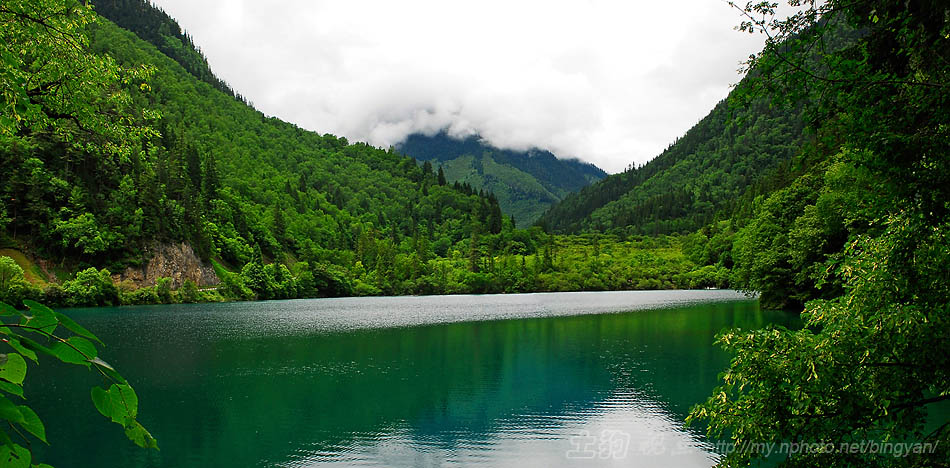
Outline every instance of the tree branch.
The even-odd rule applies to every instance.
[[[765,52],[770,52],[794,70],[804,74],[811,78],[828,83],[837,84],[845,84],[871,86],[888,85],[906,85],[939,88],[947,88],[948,84],[893,79],[883,80],[861,80],[834,78],[820,75],[804,67],[793,62],[784,54],[779,51],[776,43],[782,42],[770,33],[769,28],[765,21],[754,18],[748,8],[743,8],[730,1],[729,5],[738,10],[756,27],[768,37]],[[820,14],[825,15],[836,10],[828,10]],[[755,63],[754,59],[749,62],[751,68]],[[757,57],[762,57],[764,53],[760,53]]]

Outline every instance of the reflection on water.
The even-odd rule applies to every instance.
[[[38,449],[49,462],[63,466],[289,466],[568,466],[707,467],[716,459],[695,430],[684,429],[682,421],[690,406],[708,395],[729,358],[712,346],[713,335],[725,326],[752,326],[791,320],[787,315],[759,310],[756,302],[720,291],[346,299],[81,310],[72,313],[110,345],[103,354],[132,381],[140,395],[140,419],[159,440],[162,451],[141,451],[123,440],[120,427],[105,423],[89,402],[88,387],[96,380],[84,370],[50,366],[31,369],[30,401],[46,421],[51,447]]]

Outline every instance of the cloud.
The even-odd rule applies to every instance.
[[[762,38],[732,31],[739,18],[725,3],[706,0],[670,0],[663,2],[484,0],[476,3],[429,0],[379,1],[351,0],[344,2],[297,0],[267,2],[236,0],[157,0],[157,4],[178,20],[208,57],[214,71],[262,111],[318,132],[332,133],[384,147],[397,143],[413,132],[433,133],[445,127],[456,136],[477,133],[496,146],[518,149],[541,147],[564,157],[579,157],[612,172],[649,160],[706,114],[739,78],[735,71],[740,61],[762,46]]]

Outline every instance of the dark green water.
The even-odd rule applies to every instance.
[[[657,292],[536,294],[532,295],[341,299],[74,310],[70,313],[110,345],[101,354],[131,381],[140,395],[140,420],[159,440],[161,451],[143,451],[126,441],[120,428],[98,416],[89,398],[89,387],[98,382],[87,370],[49,364],[31,368],[26,396],[46,423],[50,447],[34,447],[43,460],[59,467],[86,467],[425,466],[598,466],[677,467],[710,466],[716,458],[696,430],[684,428],[682,421],[691,405],[707,397],[729,358],[711,344],[714,334],[728,326],[756,327],[768,323],[792,324],[789,315],[759,310],[757,302],[723,291],[669,291]]]

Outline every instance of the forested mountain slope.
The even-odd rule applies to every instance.
[[[141,0],[99,0],[93,5],[97,13],[121,27],[134,33],[139,37],[155,46],[165,55],[176,61],[187,71],[200,80],[227,94],[243,99],[238,95],[222,80],[214,75],[203,53],[197,48],[189,35],[181,29],[177,21],[149,2]]]
[[[799,110],[770,107],[768,99],[758,99],[745,106],[731,106],[728,98],[721,102],[704,118],[658,156],[644,165],[608,177],[571,195],[552,207],[539,219],[538,224],[556,232],[572,233],[591,230],[600,231],[620,229],[633,234],[679,233],[692,231],[712,221],[716,213],[732,203],[757,181],[783,168],[800,149],[803,141],[803,127]]]
[[[425,173],[411,158],[332,136],[316,134],[264,115],[220,89],[217,79],[203,80],[136,35],[101,18],[88,26],[91,50],[137,72],[120,83],[123,109],[93,106],[95,115],[119,115],[116,121],[131,128],[129,134],[110,142],[111,135],[87,135],[82,120],[66,115],[73,137],[90,143],[72,144],[52,133],[27,130],[0,140],[2,242],[8,247],[25,249],[67,272],[90,266],[110,268],[114,272],[148,260],[153,242],[187,242],[204,260],[215,259],[234,268],[277,261],[319,277],[324,277],[324,293],[339,293],[326,284],[344,277],[342,270],[359,261],[369,274],[380,269],[380,286],[388,287],[394,266],[390,264],[405,239],[432,240],[451,245],[470,236],[473,230],[500,232],[502,221],[496,200],[447,185],[439,185],[435,173]],[[278,280],[287,267],[273,267]],[[162,22],[163,14],[150,15]]]
[[[334,136],[316,134],[258,112],[220,86],[217,79],[200,79],[207,65],[194,47],[183,41],[184,55],[170,57],[154,44],[96,15],[89,6],[18,0],[11,11],[0,10],[0,19],[11,26],[0,31],[0,50],[30,50],[29,56],[4,55],[0,72],[12,93],[0,99],[4,114],[18,117],[0,121],[0,280],[0,301],[16,304],[31,298],[53,305],[75,306],[286,298],[340,295],[478,293],[703,287],[728,281],[719,269],[702,268],[685,258],[677,238],[635,239],[613,236],[554,237],[537,228],[517,229],[502,212],[497,197],[464,183],[450,183],[429,163]],[[567,183],[550,167],[565,164],[548,154],[517,155],[498,152],[486,160],[513,161],[539,185],[549,183],[555,196],[603,173],[581,163]],[[177,25],[143,0],[118,17],[127,19],[146,7],[139,33],[155,43],[173,36],[148,34]],[[35,12],[58,27],[37,30],[29,18]],[[208,277],[221,281],[216,290],[198,290]],[[202,60],[198,66],[180,57]]]
[[[530,225],[549,207],[567,195],[607,176],[605,172],[593,165],[574,159],[560,159],[550,152],[542,150],[516,151],[499,149],[486,144],[475,135],[462,139],[452,138],[443,131],[432,136],[417,134],[410,135],[405,142],[397,146],[398,150],[421,161],[429,161],[435,169],[441,166],[448,181],[465,183],[477,190],[484,190],[495,194],[504,213],[513,216],[519,225]]]

